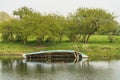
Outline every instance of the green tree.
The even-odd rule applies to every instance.
[[[66,26],[66,21],[67,21],[64,16],[56,14],[48,14],[44,16],[45,18],[45,23],[43,24],[46,24],[47,30],[47,37],[46,41],[61,41],[63,36],[64,34],[65,36],[65,30],[64,29]]]
[[[36,13],[37,12],[34,12],[31,8],[23,7],[21,8],[20,8],[16,10],[13,12],[15,16],[17,16],[18,17],[16,22],[15,25],[15,31],[14,31],[16,35],[16,39],[17,41],[21,41],[25,44],[27,41],[28,36],[30,36],[31,35],[33,30],[32,31],[33,27],[32,21],[31,18],[32,20],[32,15]]]
[[[12,17],[8,14],[5,12],[1,11],[0,14],[0,24],[2,22],[9,21]]]
[[[41,43],[39,42],[44,41],[46,34],[47,36],[48,30],[46,22],[45,16],[44,16],[39,13],[34,13],[31,18],[30,20],[31,22],[31,26],[33,31],[32,31],[34,36],[37,38],[37,42]]]
[[[11,25],[12,23],[11,19],[12,21],[12,17],[8,14],[5,12],[1,11],[0,14],[0,32],[2,36],[2,40],[12,40],[13,36],[11,35],[13,35],[11,31],[12,30],[11,26],[12,27]]]
[[[29,16],[32,12],[33,14],[33,9],[31,8],[29,8],[25,6],[23,7],[16,9],[18,10],[13,11],[13,14],[19,18],[20,19],[25,18],[23,17]]]
[[[0,28],[0,32],[2,35],[1,39],[5,41],[12,41],[14,38],[13,34],[14,36],[14,25],[15,19],[10,19],[12,20],[6,21],[1,23]]]
[[[67,24],[67,20],[64,16],[60,15],[57,15],[56,17],[57,29],[57,36],[58,34],[57,38],[58,36],[58,41],[60,41],[61,42],[63,37],[64,35],[65,37]]]
[[[115,33],[115,35],[120,35],[120,26],[119,24]]]
[[[80,38],[79,34],[79,30],[80,30],[78,26],[76,25],[78,24],[73,15],[71,13],[67,18],[67,27],[65,28],[66,30],[66,35],[70,40],[71,41],[79,41],[77,38],[78,35]]]
[[[109,30],[113,30],[111,29],[116,28],[116,27],[115,23],[116,25],[115,16],[113,14],[109,13],[104,10],[100,9],[92,9],[84,8],[80,8],[73,14],[72,15],[72,16],[76,24],[76,27],[79,27],[79,34],[83,37],[81,37],[83,42],[86,43],[87,43],[91,35],[92,35],[99,30],[104,27],[104,29],[108,29],[109,27]],[[106,26],[107,24],[107,28]]]

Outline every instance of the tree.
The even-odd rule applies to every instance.
[[[46,24],[47,29],[47,33],[46,37],[47,37],[46,41],[61,41],[63,36],[64,34],[65,36],[65,30],[64,29],[66,26],[66,21],[65,17],[61,16],[63,15],[53,14],[48,14],[44,16],[45,21],[44,24],[45,26]]]
[[[115,35],[120,35],[120,26],[119,24],[115,33]]]
[[[7,13],[2,11],[1,13],[0,11],[0,23],[3,22],[8,21],[13,18],[8,14]]]
[[[77,39],[77,35],[78,36],[80,32],[78,31],[80,30],[78,26],[76,25],[78,24],[74,17],[74,15],[70,14],[67,18],[67,27],[65,28],[66,30],[66,35],[70,40],[71,41],[80,41]],[[79,35],[79,37],[80,37],[80,36]]]
[[[28,16],[32,13],[34,12],[32,8],[29,8],[25,6],[23,7],[16,9],[18,10],[13,11],[13,14],[19,18],[19,19],[23,19],[24,17]]]
[[[1,11],[3,12],[0,12],[0,32],[2,36],[2,40],[12,40],[13,39],[12,26],[11,26],[13,19],[10,15],[5,12]]]
[[[34,13],[31,18],[30,20],[31,22],[31,26],[33,31],[32,31],[34,36],[36,36],[37,40],[37,42],[41,43],[39,42],[44,41],[45,37],[46,36],[48,32],[48,28],[46,22],[45,16],[44,16],[39,13]]]
[[[13,34],[14,36],[14,25],[15,19],[10,19],[12,20],[6,21],[1,23],[0,28],[0,32],[2,35],[1,39],[5,41],[12,41],[14,38]]]
[[[65,35],[66,31],[67,24],[67,20],[64,16],[60,15],[56,15],[56,19],[57,27],[56,25],[57,29],[57,36],[58,34],[57,38],[58,36],[58,41],[62,42],[61,41],[63,36]]]
[[[13,12],[15,16],[19,17],[17,20],[16,24],[15,22],[15,28],[16,40],[19,41],[23,41],[24,45],[27,41],[28,36],[30,36],[33,30],[32,31],[33,27],[32,21],[31,18],[32,20],[32,15],[36,13],[30,8],[25,7],[21,7],[23,8],[18,8],[20,9],[16,10]]]
[[[79,33],[82,37],[82,41],[85,43],[87,43],[91,35],[92,35],[103,27],[105,28],[103,29],[108,29],[108,27],[111,31],[113,28],[117,28],[116,27],[115,23],[116,25],[115,17],[114,15],[105,11],[101,9],[92,9],[84,8],[80,8],[73,14],[72,15],[72,16],[76,24],[76,27],[79,27]],[[107,28],[106,26],[107,24]]]

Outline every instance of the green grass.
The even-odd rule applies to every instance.
[[[23,53],[35,51],[40,50],[43,48],[38,49],[40,48],[37,48],[37,46],[27,45],[21,44],[23,43],[9,42],[0,42],[0,54],[5,54],[3,53],[8,54],[22,54]]]
[[[46,48],[47,50],[56,49],[70,49],[71,51],[71,49],[79,51],[87,54],[91,56],[94,55],[98,56],[96,55],[106,56],[111,56],[116,55],[116,56],[120,55],[120,36],[115,36],[115,41],[113,43],[109,43],[107,37],[108,36],[95,35],[93,36],[91,36],[91,37],[88,44],[84,44],[79,42],[65,42],[53,44],[49,46]]]
[[[44,42],[39,44],[34,41],[30,41],[25,45],[21,43],[11,42],[0,42],[0,54],[21,54],[29,52],[39,51],[44,50],[76,50],[84,53],[90,56],[120,56],[120,36],[115,36],[115,41],[113,43],[109,43],[107,37],[108,36],[98,35],[95,35],[91,36],[91,37],[88,44],[84,44],[80,42],[68,42],[63,40],[62,42],[50,43],[46,43]]]

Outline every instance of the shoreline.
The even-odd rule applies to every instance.
[[[23,58],[22,54],[0,54],[0,58],[13,58],[22,59]]]
[[[90,57],[87,59],[92,60],[97,60],[95,59],[102,60],[107,60],[116,59],[120,59],[120,55],[116,54],[103,55],[99,55],[93,54],[95,55],[91,54],[93,55],[87,54],[86,55]],[[19,54],[0,54],[0,58],[10,58],[23,59],[23,57],[21,53],[17,53]]]

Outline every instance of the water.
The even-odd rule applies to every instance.
[[[63,62],[65,61],[59,62],[61,61],[52,63],[51,61],[45,62],[26,62],[22,60],[10,59],[0,59],[0,80],[120,80],[120,60],[102,61],[85,61],[85,60],[75,63],[71,61],[72,62]]]

